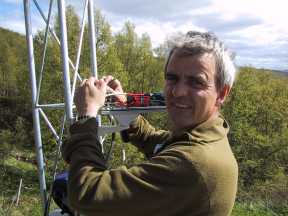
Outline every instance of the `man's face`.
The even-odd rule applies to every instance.
[[[215,59],[213,55],[207,53],[202,55],[188,56],[178,56],[176,50],[172,55],[168,64],[165,76],[165,88],[164,90],[166,99],[166,103],[169,117],[172,122],[172,130],[175,131],[183,130],[194,127],[218,114],[218,107],[216,103],[219,96],[215,83]]]

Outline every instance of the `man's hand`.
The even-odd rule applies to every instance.
[[[80,87],[76,90],[75,97],[74,101],[79,115],[85,115],[94,116],[96,117],[99,110],[104,104],[105,102],[107,83],[102,79],[98,80],[93,77],[88,78],[90,79],[85,79],[82,83]]]
[[[102,79],[106,82],[107,86],[107,91],[108,89],[111,93],[115,94],[115,96],[119,102],[125,104],[127,100],[127,98],[125,94],[124,96],[124,92],[122,88],[121,84],[119,80],[114,78],[113,76],[109,75],[108,76],[104,76]]]

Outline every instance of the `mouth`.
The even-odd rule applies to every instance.
[[[173,107],[179,109],[189,109],[192,107],[190,105],[178,103],[174,103],[170,105]]]

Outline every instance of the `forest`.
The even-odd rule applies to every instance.
[[[265,69],[257,69],[250,66],[239,67],[235,84],[227,100],[222,108],[221,112],[230,125],[229,141],[239,165],[239,177],[237,199],[232,215],[288,215],[288,87],[288,74]],[[31,105],[31,92],[28,67],[28,59],[25,36],[5,29],[0,28],[0,158],[0,215],[40,215],[41,209],[34,143],[34,138]],[[110,24],[98,10],[95,15],[96,42],[98,70],[99,76],[111,74],[121,81],[126,92],[161,92],[164,81],[163,71],[169,42],[169,38],[156,48],[152,48],[151,40],[148,34],[137,35],[133,23],[127,21],[119,32],[112,33]],[[47,56],[39,103],[57,103],[63,102],[63,93],[62,70],[60,48],[50,35],[47,47]],[[121,156],[121,149],[124,144],[118,135],[109,163],[112,168],[122,164],[129,165],[146,160],[132,145],[125,145],[127,159],[123,162]],[[80,28],[80,21],[73,7],[67,6],[67,18],[69,49],[69,57],[75,62]],[[49,129],[42,131],[48,186],[51,185],[53,160],[55,155],[56,144]],[[90,63],[88,33],[85,28],[82,56],[79,71],[82,77],[88,77],[90,72]],[[40,30],[35,34],[34,43],[36,62],[36,71],[40,70],[44,39],[44,30]],[[167,128],[167,118],[165,113],[154,113],[146,116],[157,128]],[[59,110],[50,110],[46,113],[55,122],[59,122],[63,113]],[[23,187],[19,205],[14,203],[20,179],[23,179]],[[56,17],[53,24],[57,35],[59,33],[59,26]],[[67,166],[60,160],[59,172]],[[60,125],[55,128],[60,129]]]

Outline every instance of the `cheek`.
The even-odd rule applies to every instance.
[[[167,97],[169,99],[170,96],[172,91],[171,90],[171,86],[170,86],[167,84],[165,84],[164,89],[164,96],[167,101]]]
[[[217,97],[217,95],[213,93],[209,94],[203,94],[201,97],[201,102],[203,107],[205,107],[205,110],[213,110],[215,108]]]
[[[191,98],[194,102],[200,106],[204,106],[203,109],[206,106],[210,107],[211,105],[212,107],[212,104],[216,103],[216,95],[214,94],[209,93],[211,92],[201,91],[197,91],[199,92],[194,92],[193,96]]]

